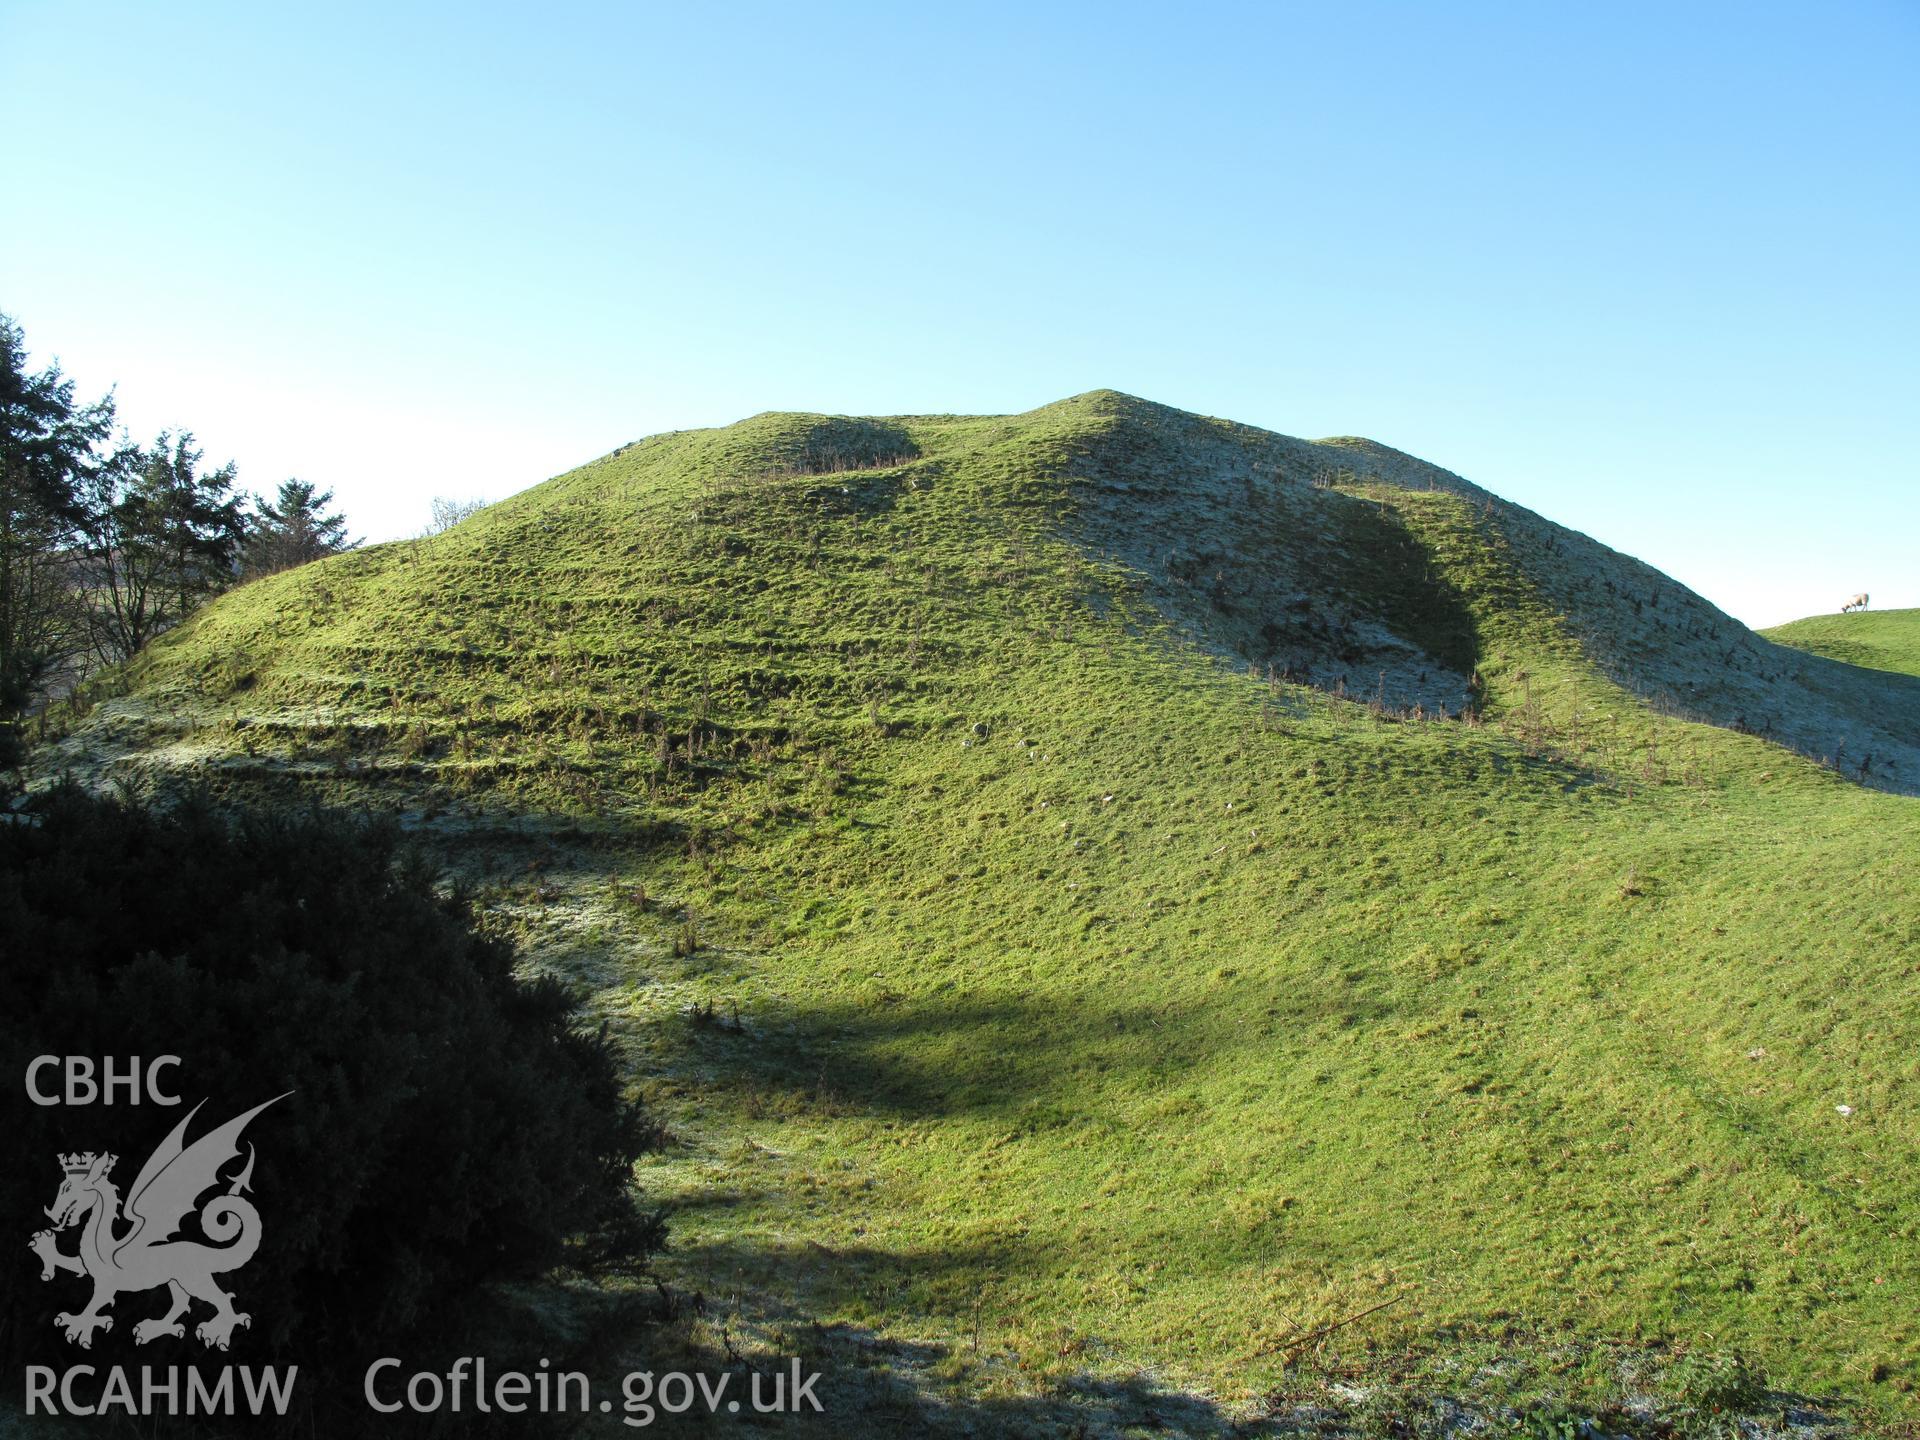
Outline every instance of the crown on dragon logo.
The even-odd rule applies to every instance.
[[[61,1154],[58,1159],[65,1174],[76,1176],[89,1173],[97,1157],[93,1151],[70,1154]],[[112,1166],[117,1157],[107,1154],[104,1159],[103,1173]]]

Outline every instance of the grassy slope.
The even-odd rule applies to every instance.
[[[1765,636],[1779,643],[1860,666],[1920,676],[1920,610],[1867,611],[1811,617],[1767,630]]]
[[[1289,1336],[1397,1295],[1340,1342],[1449,1347],[1502,1326],[1749,1350],[1780,1380],[1905,1407],[1920,1281],[1915,967],[1920,964],[1920,802],[1854,785],[1755,737],[1672,718],[1609,679],[1637,638],[1616,632],[1604,667],[1532,518],[1375,446],[1306,446],[1095,394],[1019,417],[848,423],[776,416],[639,443],[419,545],[383,546],[245,588],[164,641],[60,751],[55,763],[201,772],[406,804],[492,883],[549,959],[595,985],[685,1142],[642,1180],[679,1203],[677,1273],[712,1295],[791,1297],[805,1315],[938,1342],[940,1374],[964,1387],[1031,1386],[1085,1366],[1144,1364],[1235,1401],[1279,1385]],[[1456,664],[1478,688],[1480,723],[1423,723],[1286,682],[1287,651],[1327,685],[1344,654],[1431,711]],[[509,852],[498,827],[531,812],[597,843]],[[1837,666],[1831,672],[1897,718],[1915,689]],[[700,1023],[686,1008],[711,1001],[743,1023]]]

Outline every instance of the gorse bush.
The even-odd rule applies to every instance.
[[[222,1281],[252,1325],[234,1333],[234,1360],[300,1365],[303,1388],[372,1354],[407,1354],[452,1340],[492,1283],[635,1267],[660,1244],[660,1221],[635,1205],[630,1168],[656,1134],[627,1099],[607,1045],[575,1028],[571,997],[557,982],[516,980],[512,945],[484,931],[461,895],[445,895],[393,826],[324,812],[227,815],[198,800],[168,810],[91,798],[68,788],[45,796],[0,829],[0,1058],[17,1085],[34,1055],[181,1057],[166,1083],[185,1103],[43,1108],[14,1099],[0,1212],[33,1229],[63,1180],[57,1154],[112,1151],[123,1194],[158,1143],[203,1098],[188,1140],[264,1101],[291,1092],[249,1125],[231,1175],[255,1147],[251,1194],[262,1218],[259,1252]],[[0,1326],[8,1363],[75,1363],[52,1317],[85,1306],[85,1280],[66,1273],[42,1284],[36,1258],[18,1248]],[[133,1324],[167,1309],[166,1291],[122,1292],[89,1361],[130,1360]],[[185,1337],[140,1346],[142,1364],[205,1362],[193,1312]]]

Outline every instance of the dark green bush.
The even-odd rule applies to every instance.
[[[85,1281],[67,1274],[45,1284],[25,1243],[62,1181],[58,1152],[113,1151],[123,1192],[158,1141],[203,1097],[194,1135],[287,1090],[244,1134],[257,1151],[252,1190],[263,1222],[259,1253],[224,1281],[253,1325],[235,1333],[232,1361],[298,1363],[305,1378],[345,1372],[368,1354],[409,1355],[459,1331],[491,1283],[636,1266],[660,1244],[659,1218],[636,1208],[630,1167],[654,1139],[602,1040],[577,1032],[570,997],[557,983],[516,980],[512,945],[478,927],[465,899],[447,895],[392,825],[326,813],[227,813],[194,799],[168,809],[98,800],[64,789],[0,824],[0,1057],[11,1091],[0,1212],[14,1239],[0,1333],[8,1364],[170,1364],[209,1360],[192,1334],[133,1347],[132,1323],[167,1308],[164,1290],[123,1294],[113,1310],[117,1327],[84,1356],[58,1335],[52,1315],[85,1305]],[[183,1057],[168,1080],[186,1104],[42,1108],[27,1102],[22,1076],[34,1055],[157,1056]]]

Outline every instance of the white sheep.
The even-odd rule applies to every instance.
[[[1866,609],[1869,602],[1869,595],[1863,592],[1853,596],[1842,608],[1842,613],[1846,613],[1856,609]]]

